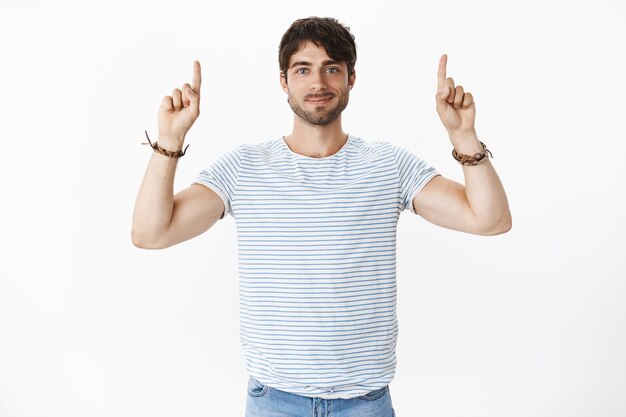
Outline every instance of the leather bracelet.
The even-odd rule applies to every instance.
[[[148,136],[147,131],[145,131],[146,136],[149,142],[142,142],[143,146],[148,144],[158,153],[164,155],[171,158],[179,158],[183,156],[188,148],[189,143],[184,150],[176,151],[170,151],[163,148],[159,146],[156,140],[153,144]]]
[[[473,155],[469,155],[459,154],[453,147],[452,154],[453,158],[461,164],[468,166],[473,166],[477,165],[486,159],[488,154],[492,159],[493,157],[492,152],[488,150],[485,144],[482,141],[480,142],[483,147],[482,151]]]

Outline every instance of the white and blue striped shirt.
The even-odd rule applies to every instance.
[[[346,143],[337,153],[323,158],[312,158],[293,152],[282,138],[251,145],[242,145],[220,156],[192,182],[206,185],[222,198],[226,212],[235,218],[237,228],[240,301],[240,335],[248,374],[270,387],[300,395],[328,399],[357,397],[389,384],[395,375],[396,357],[395,352],[398,329],[396,313],[396,229],[400,213],[407,208],[414,212],[412,200],[428,181],[439,174],[435,169],[402,147],[381,141],[368,141],[349,135]]]

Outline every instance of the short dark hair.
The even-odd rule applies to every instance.
[[[333,18],[322,18],[313,16],[308,18],[299,19],[294,22],[284,34],[281,40],[279,48],[279,66],[286,78],[290,57],[301,48],[303,43],[307,41],[312,41],[318,46],[322,46],[330,58],[339,62],[343,61],[346,62],[349,76],[353,73],[357,57],[355,39],[354,35],[350,32],[350,28],[338,22],[338,20]]]

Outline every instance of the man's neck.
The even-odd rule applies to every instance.
[[[284,138],[288,146],[293,152],[306,156],[314,158],[323,158],[337,153],[345,144],[347,140],[347,136],[342,129],[340,115],[336,120],[330,124],[325,126],[316,126],[305,123],[298,119],[298,115],[294,115],[295,119],[292,133]]]

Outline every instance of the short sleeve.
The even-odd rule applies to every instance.
[[[219,156],[214,162],[200,172],[197,178],[191,185],[196,184],[202,184],[217,193],[224,203],[225,209],[224,213],[220,219],[224,218],[227,213],[233,216],[232,207],[232,201],[234,200],[237,181],[241,160],[241,148],[236,148]]]
[[[440,175],[435,168],[406,149],[393,144],[395,159],[397,165],[400,182],[402,204],[403,204],[402,210],[408,209],[415,214],[417,214],[413,206],[413,200],[428,182],[436,176]]]

